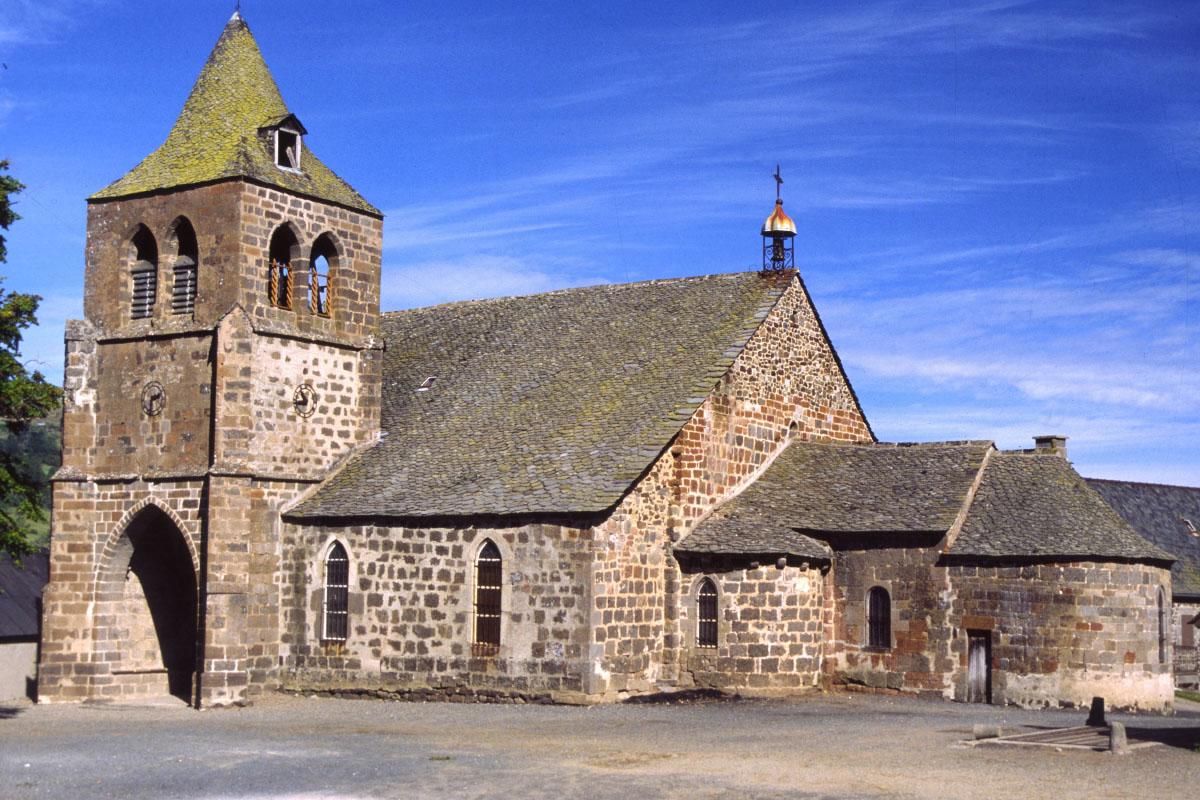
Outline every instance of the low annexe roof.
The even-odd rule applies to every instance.
[[[16,566],[9,556],[0,554],[0,640],[36,637],[40,631],[40,602],[43,589],[48,581],[48,552],[42,551],[21,557],[22,567]]]
[[[779,554],[818,558],[832,555],[829,546],[812,537],[846,534],[942,534],[948,531],[961,511],[991,442],[962,442],[921,444],[838,444],[796,441],[750,486],[707,518],[673,549],[678,553]]]
[[[382,440],[353,460],[288,514],[288,518],[417,517],[544,513],[596,513],[612,507],[655,460],[712,391],[789,285],[798,279],[792,271],[771,276],[752,272],[563,290],[539,295],[464,302],[382,315],[381,334],[384,339]]]
[[[1178,558],[1172,569],[1172,590],[1175,597],[1200,597],[1200,492],[1200,488],[1096,479],[1087,479],[1088,484],[1127,522],[1145,539]]]
[[[949,557],[1108,559],[1170,563],[1174,557],[1137,534],[1061,456],[997,452],[990,459],[962,530],[946,553]]]

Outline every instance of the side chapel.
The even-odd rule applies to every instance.
[[[1169,644],[1164,633],[1173,557],[1136,534],[1069,465],[1063,437],[1040,437],[1031,451],[1001,451],[985,440],[904,445],[878,443],[790,255],[795,228],[779,201],[764,227],[764,271],[567,290],[380,314],[382,215],[316,157],[300,119],[286,107],[244,20],[236,13],[223,31],[165,142],[124,177],[88,198],[84,318],[66,327],[63,467],[54,479],[50,582],[45,592],[39,687],[44,703],[173,694],[195,705],[242,703],[275,688],[375,693],[381,696],[592,703],[689,687],[775,695],[843,685],[979,702],[1079,706],[1102,694],[1113,705],[1165,711],[1172,703]]]

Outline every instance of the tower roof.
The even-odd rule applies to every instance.
[[[288,109],[244,19],[236,12],[225,26],[165,142],[125,176],[91,196],[88,200],[102,200],[227,179],[243,178],[379,216],[379,212],[305,147],[299,170],[285,170],[275,165],[270,141],[261,132],[286,124],[303,134],[304,128]]]
[[[762,231],[762,236],[795,236],[797,231],[793,220],[783,211],[781,199],[777,199],[775,209],[763,224]]]

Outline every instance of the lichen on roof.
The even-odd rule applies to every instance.
[[[614,505],[659,455],[717,384],[795,276],[740,273],[563,290],[539,295],[464,302],[382,315],[381,332],[387,343],[383,366],[382,440],[342,469],[288,515],[296,517],[400,516],[413,517],[490,514],[597,513]]]
[[[92,202],[228,179],[243,178],[375,215],[381,213],[317,158],[304,141],[300,172],[278,169],[265,137],[259,137],[259,130],[291,115],[245,21],[236,12],[223,30],[165,142],[126,175],[88,198]]]

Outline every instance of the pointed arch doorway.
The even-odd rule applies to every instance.
[[[148,505],[130,521],[107,556],[98,596],[97,646],[110,666],[122,697],[147,697],[172,695],[190,703],[194,701],[197,654],[197,569],[190,547],[175,522],[157,506]]]

